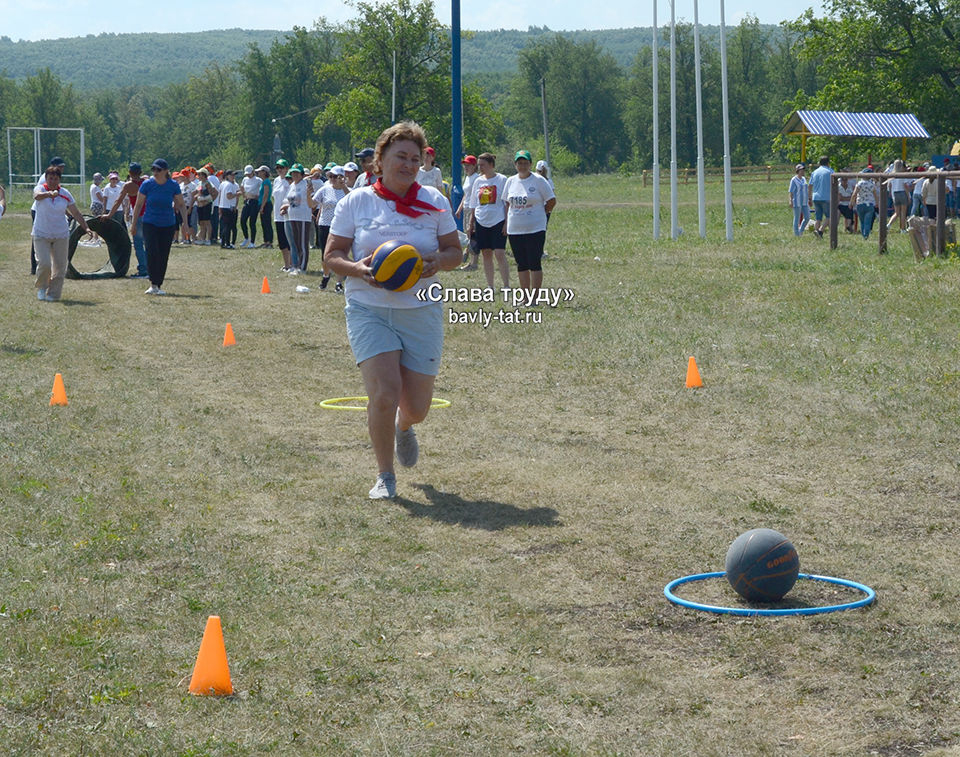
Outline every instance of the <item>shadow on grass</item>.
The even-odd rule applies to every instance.
[[[96,301],[90,301],[70,299],[62,299],[55,303],[68,307],[73,307],[77,306],[86,307],[94,307],[103,303]]]
[[[427,498],[429,505],[399,497],[395,501],[415,517],[429,518],[442,523],[490,531],[495,531],[514,526],[537,526],[552,527],[561,525],[557,511],[548,507],[521,508],[510,504],[487,500],[470,501],[455,494],[441,492],[427,484],[414,484]]]

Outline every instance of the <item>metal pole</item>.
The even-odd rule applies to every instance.
[[[721,63],[722,99],[723,149],[725,213],[726,241],[733,241],[733,218],[729,124],[728,93],[727,70],[726,41],[724,14],[724,0],[720,0],[720,41]]]
[[[456,211],[462,201],[463,193],[461,182],[461,162],[463,155],[462,124],[463,120],[462,109],[461,51],[460,0],[451,0],[451,91],[452,107],[451,130],[451,180],[450,197],[452,210]],[[458,228],[462,229],[462,220],[458,220]]]
[[[13,185],[12,176],[12,164],[11,141],[11,130],[8,126],[6,130],[7,142],[8,166],[8,183],[11,196],[10,201],[12,202]]]
[[[541,89],[542,113],[544,140],[544,148],[545,160],[551,172],[553,168],[550,156],[550,150],[548,134],[548,128],[547,107],[545,93],[545,77],[541,77],[540,81]]]
[[[697,170],[698,204],[699,236],[705,239],[706,231],[705,192],[703,134],[702,96],[701,87],[701,69],[700,36],[698,9],[698,0],[694,0],[694,23],[696,114],[697,146]]]
[[[670,138],[671,146],[670,178],[671,182],[671,238],[676,241],[679,236],[678,201],[677,160],[677,150],[676,129],[677,125],[676,84],[676,74],[675,70],[676,62],[675,9],[675,0],[671,0],[670,53],[670,98],[671,120],[671,134]]]
[[[391,124],[396,124],[396,50],[393,50],[393,63],[392,86],[392,99],[391,120]]]
[[[82,127],[80,130],[80,184],[81,188],[85,188],[85,131]]]
[[[660,237],[660,173],[659,150],[659,97],[658,60],[659,54],[657,16],[657,0],[653,0],[652,62],[653,114],[652,132],[653,136],[653,239],[658,241]]]

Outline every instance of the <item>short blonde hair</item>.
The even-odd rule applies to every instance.
[[[409,140],[417,144],[421,153],[427,147],[428,143],[424,130],[420,125],[412,121],[404,121],[393,125],[382,132],[377,140],[374,150],[374,172],[378,174],[382,173],[382,158],[387,149],[395,142]]]

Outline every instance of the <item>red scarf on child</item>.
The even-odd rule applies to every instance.
[[[426,211],[444,212],[444,209],[435,207],[416,198],[421,187],[417,182],[413,182],[405,195],[401,196],[387,189],[380,178],[372,186],[375,193],[381,198],[395,202],[397,212],[414,218],[424,215]],[[415,207],[425,209],[422,211],[414,210]]]

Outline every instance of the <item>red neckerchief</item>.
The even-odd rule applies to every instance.
[[[57,190],[58,194],[58,198],[66,199],[69,203],[67,196],[61,193],[61,189],[59,186]],[[50,191],[50,188],[46,182],[44,182],[43,187],[45,191]]]
[[[395,202],[397,212],[414,218],[424,215],[426,211],[444,212],[444,210],[433,206],[416,198],[421,187],[417,182],[413,182],[405,195],[401,197],[384,186],[380,178],[372,186],[375,193],[385,200],[391,200]],[[423,208],[425,211],[417,211],[412,208]]]

